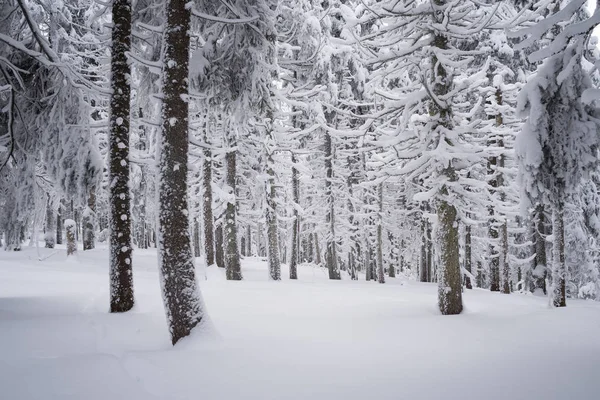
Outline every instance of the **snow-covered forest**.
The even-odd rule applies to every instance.
[[[37,382],[56,382],[48,398],[107,398],[121,391],[116,387],[90,394],[90,375],[109,377],[112,361],[100,358],[73,369],[83,386],[74,386],[49,372],[55,365],[28,364],[38,353],[58,358],[70,353],[67,337],[79,350],[114,356],[129,376],[143,382],[145,394],[117,379],[125,398],[193,398],[183,382],[198,379],[180,369],[197,368],[212,377],[208,398],[361,398],[379,393],[381,398],[498,398],[595,399],[600,390],[589,372],[600,353],[600,108],[600,52],[594,30],[600,23],[600,6],[584,0],[0,0],[0,243],[0,342],[17,341],[19,352],[4,342],[0,347],[11,361],[1,373],[14,398],[44,398],[43,392],[24,392],[14,365],[32,369]],[[288,375],[281,375],[282,385],[265,394],[263,386],[251,383],[260,369],[241,380],[230,363],[255,368],[226,345],[225,362],[215,357],[217,336],[253,343],[251,360],[271,351],[269,338],[295,339],[304,334],[317,341],[337,340],[335,346],[310,347],[305,343],[265,363],[264,372],[276,380],[281,368],[312,369],[304,378],[309,386],[330,373],[332,381],[311,393]],[[412,375],[405,360],[348,358],[346,352],[378,352],[402,359],[433,351],[451,361],[461,352],[467,361],[455,376],[471,374],[487,356],[508,371],[511,359],[501,357],[515,342],[524,364],[515,376],[482,370],[480,381],[455,383],[456,397],[430,387],[417,371],[446,379],[439,360],[424,358]],[[251,387],[246,395],[214,385],[219,379],[202,360],[205,356],[234,382]],[[128,355],[179,343],[174,351],[144,364]],[[376,379],[404,374],[414,378],[403,394]],[[324,352],[348,365],[326,362],[314,370],[309,363]],[[167,365],[179,383],[161,381],[155,365]],[[550,377],[562,361],[572,367],[563,380]],[[62,332],[54,340],[25,334],[30,330]],[[595,328],[595,344],[570,350],[556,341],[591,343]],[[499,338],[491,348],[481,343],[490,330]],[[73,314],[64,327],[54,317]],[[179,363],[173,355],[198,354]],[[332,389],[345,383],[354,382],[338,394]],[[537,395],[526,392],[527,384],[536,386]],[[248,328],[263,323],[263,334]],[[494,323],[478,325],[486,314]],[[539,372],[524,379],[528,367]],[[68,359],[56,370],[68,371]],[[144,332],[163,332],[149,339]],[[492,381],[499,393],[488,393]],[[293,397],[284,387],[296,386]]]

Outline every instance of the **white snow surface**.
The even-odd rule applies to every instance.
[[[328,281],[326,271],[310,265],[299,266],[299,281],[287,280],[288,270],[284,264],[281,282],[269,281],[266,260],[246,257],[242,263],[244,282],[226,281],[223,271],[214,266],[205,269],[200,258],[196,262],[199,281],[214,331],[197,331],[173,348],[170,343],[160,292],[155,250],[135,250],[133,260],[136,306],[130,313],[109,314],[108,251],[103,249],[81,252],[67,260],[65,249],[29,248],[17,253],[0,251],[0,398],[10,400],[125,399],[130,400],[175,399],[283,399],[287,400],[350,399],[496,399],[593,400],[600,399],[600,303],[570,300],[567,309],[549,309],[547,298],[519,294],[505,295],[476,289],[464,292],[465,312],[457,316],[441,316],[436,308],[436,285],[408,281],[404,278],[387,278],[385,284],[363,281]]]

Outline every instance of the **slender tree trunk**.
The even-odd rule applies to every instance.
[[[205,129],[204,140],[207,146],[204,150],[203,173],[203,191],[202,195],[203,207],[204,237],[204,247],[207,267],[215,263],[215,242],[214,233],[212,203],[212,153],[208,145],[208,136]],[[221,248],[222,246],[222,238],[221,240]]]
[[[228,186],[229,194],[229,198],[227,204],[225,216],[225,256],[226,276],[228,280],[241,280],[242,276],[239,252],[237,239],[236,204],[235,200],[236,186],[236,151],[231,151],[226,154],[226,182]]]
[[[62,213],[65,211],[61,210],[62,206],[59,206],[59,209],[57,210],[56,219],[56,244],[62,245],[63,243],[63,234],[62,236],[63,228],[63,218]]]
[[[201,256],[200,235],[200,229],[199,222],[197,218],[194,218],[193,223],[194,221],[193,234],[193,243],[194,257],[199,257]]]
[[[421,220],[421,241],[420,256],[419,281],[422,282],[428,282],[427,271],[427,237],[426,232],[427,226],[426,228],[427,221],[424,215]]]
[[[268,241],[268,254],[269,276],[271,280],[281,280],[281,270],[279,254],[278,222],[276,204],[275,177],[275,173],[273,169],[273,161],[270,153],[267,157],[268,166],[267,167],[267,174],[268,178],[267,182],[266,205],[266,217]]]
[[[472,250],[471,225],[467,224],[465,226],[465,269],[468,273],[472,273]],[[471,277],[467,275],[465,278],[465,287],[468,289],[472,289]]]
[[[500,254],[500,261],[499,266],[502,273],[502,293],[507,294],[511,294],[510,273],[510,265],[508,261],[508,236],[507,223],[505,219],[500,228],[501,239],[500,243],[501,247]]]
[[[82,220],[83,236],[83,250],[90,250],[95,248],[95,244],[96,210],[96,196],[95,187],[91,187],[89,191],[88,198],[88,203],[83,214]]]
[[[159,199],[159,232],[160,274],[163,297],[172,343],[176,344],[180,339],[189,335],[192,329],[202,321],[205,312],[196,279],[189,229],[188,200],[188,102],[185,97],[188,92],[189,31],[191,14],[186,0],[166,0],[166,20],[163,39],[163,82],[162,129],[159,165],[159,181],[158,185]]]
[[[294,166],[292,168],[292,193],[294,206],[293,209],[293,218],[291,246],[290,267],[289,269],[290,273],[290,279],[297,279],[297,266],[299,255],[300,222],[298,209],[300,201],[299,180],[299,174],[295,166],[298,161],[293,153],[292,155],[292,162]]]
[[[219,268],[225,268],[224,244],[223,226],[221,222],[219,222],[216,227],[215,232],[215,262]]]
[[[564,206],[560,201],[553,214],[553,260],[552,283],[553,293],[552,297],[554,307],[566,307],[566,283],[567,269],[565,261],[565,249],[564,226]]]
[[[252,246],[251,241],[252,243],[252,238],[251,227],[249,223],[246,228],[246,244],[247,248],[246,252],[248,256],[252,256]]]
[[[427,251],[427,260],[426,258],[427,266],[427,282],[434,282],[437,280],[435,275],[435,271],[433,263],[433,254],[434,248],[433,250],[432,229],[432,224],[426,219],[426,229]]]
[[[131,72],[126,53],[130,51],[131,29],[131,5],[129,0],[114,0],[112,8],[113,23],[112,32],[111,81],[112,93],[110,103],[109,167],[110,195],[110,312],[124,312],[130,310],[134,304],[132,264],[131,227],[129,181],[129,139],[130,117],[130,89],[129,82]]]
[[[325,132],[325,168],[326,172],[325,193],[327,204],[327,213],[326,220],[329,228],[326,238],[326,263],[329,274],[329,279],[337,280],[341,278],[337,258],[335,230],[335,203],[333,195],[333,146],[331,136],[328,132]]]
[[[383,184],[379,184],[378,189],[378,211],[377,240],[377,267],[378,283],[385,283],[385,278],[383,260]]]
[[[546,233],[545,222],[545,211],[543,205],[538,205],[535,211],[537,218],[537,222],[534,221],[535,259],[534,260],[533,277],[532,282],[534,286],[533,291],[536,289],[541,289],[545,295],[547,293],[546,282],[548,269],[547,268],[546,246],[545,237]]]
[[[48,195],[47,198],[46,214],[45,235],[45,248],[54,248],[55,246],[56,225],[56,221],[53,207],[51,202],[50,195]]]

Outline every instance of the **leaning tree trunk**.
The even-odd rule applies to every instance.
[[[56,221],[54,211],[50,197],[48,194],[47,199],[46,213],[45,236],[44,234],[45,242],[45,248],[55,248],[56,228]]]
[[[566,278],[567,272],[565,260],[565,248],[564,225],[564,206],[560,201],[553,214],[553,260],[552,283],[553,294],[552,292],[553,305],[556,307],[566,307]]]
[[[385,283],[385,279],[383,261],[383,184],[379,184],[378,191],[378,202],[379,210],[377,218],[378,218],[377,231],[377,277],[379,283]]]
[[[279,254],[278,225],[276,206],[275,175],[273,168],[273,161],[270,153],[267,157],[268,166],[267,167],[267,174],[268,178],[267,182],[266,205],[266,217],[268,241],[268,255],[269,277],[273,280],[281,280],[281,268]]]
[[[241,266],[237,238],[236,205],[235,197],[236,189],[236,151],[231,151],[226,154],[226,182],[229,188],[229,197],[227,201],[227,205],[225,215],[225,234],[224,238],[225,242],[225,258],[226,276],[227,280],[242,280]]]
[[[299,255],[299,239],[300,235],[299,232],[300,228],[299,213],[298,209],[300,205],[299,183],[299,173],[295,166],[298,162],[294,154],[292,152],[292,164],[294,165],[292,168],[292,175],[293,217],[291,246],[290,265],[289,269],[290,279],[297,279],[297,266]]]
[[[163,39],[163,86],[162,125],[160,155],[158,167],[159,173],[158,191],[159,195],[159,208],[158,215],[160,275],[164,304],[172,342],[175,345],[181,338],[188,336],[193,328],[201,322],[204,317],[204,308],[196,279],[190,237],[188,211],[188,102],[186,96],[188,92],[188,76],[190,13],[186,0],[166,0],[166,20]]]
[[[202,184],[203,190],[202,197],[203,205],[204,239],[204,246],[207,267],[215,263],[215,244],[213,220],[212,201],[212,153],[208,144],[208,136],[205,128],[204,140],[207,147],[204,150],[203,173],[203,179]]]
[[[114,0],[112,8],[113,23],[112,32],[111,83],[109,151],[109,171],[110,232],[110,312],[124,312],[130,310],[134,304],[132,269],[131,227],[129,181],[129,139],[130,117],[130,68],[127,57],[127,53],[130,49],[131,31],[131,5],[129,0]]]
[[[339,268],[337,261],[335,234],[335,204],[333,196],[333,149],[331,136],[329,132],[325,132],[325,167],[326,171],[325,194],[327,205],[327,212],[326,219],[329,230],[326,236],[326,255],[325,259],[329,274],[329,279],[337,280],[341,279]]]

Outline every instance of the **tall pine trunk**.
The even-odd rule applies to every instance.
[[[565,260],[565,248],[564,225],[564,206],[562,202],[559,202],[555,208],[553,215],[553,261],[552,282],[553,294],[552,292],[553,305],[556,307],[566,307],[566,278],[567,272]]]
[[[276,204],[275,177],[275,173],[273,169],[273,160],[270,154],[267,157],[268,166],[266,171],[268,177],[267,181],[266,206],[266,218],[268,242],[268,255],[269,277],[273,280],[281,280],[281,269],[279,253],[278,222]]]
[[[326,173],[325,190],[325,194],[327,205],[327,211],[326,220],[328,227],[328,231],[326,237],[326,253],[325,260],[329,275],[329,279],[337,280],[341,279],[337,258],[335,231],[335,203],[333,195],[333,147],[331,135],[327,132],[325,132],[325,167]]]
[[[226,154],[226,183],[228,187],[229,196],[226,208],[224,226],[225,256],[226,278],[229,280],[242,280],[240,258],[237,239],[236,204],[235,196],[236,194],[236,151],[231,151]]]
[[[161,144],[160,148],[158,189],[159,195],[159,270],[164,304],[172,343],[176,344],[181,338],[188,336],[193,328],[201,322],[204,316],[204,308],[196,279],[190,237],[188,211],[188,105],[186,97],[188,90],[188,76],[190,13],[186,0],[166,0],[166,20],[163,39],[163,91]]]
[[[215,248],[214,227],[214,223],[212,205],[212,153],[209,147],[207,133],[205,128],[204,140],[207,147],[204,150],[203,172],[202,181],[202,193],[203,215],[204,237],[204,247],[207,267],[215,263]]]
[[[292,162],[294,166],[292,168],[292,200],[294,205],[293,208],[293,219],[292,230],[290,264],[289,271],[290,275],[290,279],[297,279],[297,266],[299,255],[299,247],[300,229],[299,212],[298,210],[300,201],[299,184],[299,173],[295,166],[298,161],[295,156],[295,154],[292,154]]]
[[[214,235],[215,241],[215,262],[218,268],[225,268],[225,257],[224,255],[225,251],[224,246],[224,242],[223,225],[220,221],[216,226]]]
[[[129,0],[114,0],[112,8],[113,23],[112,34],[111,79],[112,93],[110,103],[109,172],[110,190],[109,200],[110,204],[110,312],[124,312],[130,310],[134,304],[132,264],[131,227],[129,181],[129,139],[130,117],[130,92],[129,81],[131,72],[126,53],[130,51],[131,29],[131,5]]]
[[[47,195],[46,215],[45,232],[44,239],[45,237],[45,248],[55,248],[56,228],[56,220],[51,200],[50,195]]]
[[[472,273],[472,250],[471,225],[467,224],[465,227],[465,270],[470,274]],[[471,278],[468,274],[465,277],[465,287],[468,289],[472,289],[472,285]]]
[[[544,294],[547,294],[546,282],[547,276],[547,266],[546,245],[545,236],[546,232],[545,225],[545,212],[544,208],[540,203],[535,210],[535,214],[537,217],[533,224],[535,248],[535,255],[532,276],[533,291],[540,288]]]
[[[83,247],[83,250],[90,250],[95,248],[95,244],[96,208],[96,196],[95,187],[91,187],[88,194],[88,202],[87,206],[84,210],[82,218]]]
[[[378,189],[378,210],[377,237],[377,277],[379,283],[385,283],[384,267],[383,262],[383,184],[379,184]]]

